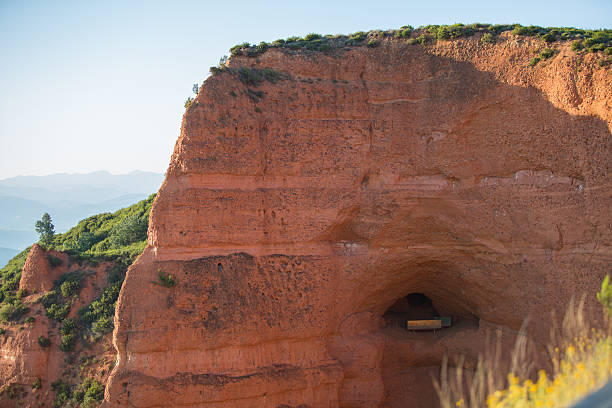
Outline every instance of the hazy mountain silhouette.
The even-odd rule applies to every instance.
[[[138,171],[123,175],[112,175],[104,170],[86,174],[56,174],[45,176],[21,176],[0,180],[0,246],[10,250],[21,250],[37,240],[37,235],[34,230],[34,223],[46,212],[50,213],[57,232],[64,232],[80,220],[92,215],[104,212],[112,212],[142,200],[158,190],[163,180],[164,174]],[[0,267],[6,263],[0,258]]]
[[[0,247],[0,267],[2,267],[20,251],[18,251],[13,249]]]

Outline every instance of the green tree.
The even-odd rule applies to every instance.
[[[51,244],[55,234],[54,227],[50,216],[48,213],[44,213],[41,220],[36,221],[35,225],[35,229],[39,236],[40,237],[39,242],[44,245],[47,246]]]
[[[84,232],[80,234],[79,234],[77,239],[76,242],[75,249],[80,253],[84,252],[90,249],[95,243],[95,235],[90,232]]]
[[[132,214],[127,216],[124,220],[113,229],[110,236],[110,241],[113,247],[117,248],[128,245],[135,242],[145,240],[147,237],[148,220],[135,214]]]
[[[192,89],[193,93],[196,95],[197,95],[199,91],[199,87],[198,83],[194,83]]]

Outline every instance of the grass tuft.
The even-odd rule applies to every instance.
[[[552,319],[551,339],[548,347],[548,359],[543,363],[549,367],[548,371],[541,369],[536,373],[534,364],[536,345],[530,340],[525,331],[525,325],[518,334],[510,364],[504,364],[501,357],[501,342],[499,336],[495,345],[487,344],[484,354],[480,357],[473,373],[464,370],[461,357],[453,370],[449,369],[446,357],[443,362],[440,380],[434,380],[434,386],[440,399],[441,408],[454,408],[459,407],[472,408],[479,407],[498,408],[521,407],[565,407],[571,405],[602,386],[612,377],[612,333],[609,314],[606,326],[602,329],[591,328],[589,323],[584,317],[584,298],[579,302],[570,301],[561,326],[554,324],[557,319]],[[608,312],[612,313],[612,288],[606,286],[607,278],[598,297]]]

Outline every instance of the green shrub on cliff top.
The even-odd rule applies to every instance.
[[[484,43],[491,43],[495,42],[495,38],[493,34],[491,33],[485,33],[481,38],[481,42]]]
[[[426,44],[439,40],[450,40],[465,37],[469,37],[477,33],[483,33],[483,42],[491,42],[491,37],[486,34],[496,36],[504,32],[511,31],[513,35],[522,36],[537,37],[548,43],[559,41],[566,41],[579,40],[582,47],[591,52],[601,52],[612,45],[612,30],[587,30],[565,27],[555,27],[521,26],[517,24],[493,25],[489,24],[476,23],[472,24],[434,25],[423,26],[415,29],[407,25],[397,30],[372,30],[368,32],[361,31],[348,35],[330,35],[308,34],[304,38],[296,37],[291,37],[257,45],[246,43],[239,44],[230,49],[232,56],[239,55],[250,57],[256,57],[270,48],[281,48],[291,50],[324,51],[344,49],[345,47],[373,45],[372,39],[379,41],[388,38],[406,41],[410,44]]]

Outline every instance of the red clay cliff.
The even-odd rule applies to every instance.
[[[119,357],[106,389],[104,407],[191,406],[213,408],[270,407],[427,407],[435,405],[430,373],[436,376],[444,353],[475,358],[482,348],[487,328],[498,327],[512,335],[527,316],[548,316],[552,310],[562,310],[570,297],[594,292],[612,263],[611,168],[612,91],[610,71],[597,66],[589,55],[579,56],[561,44],[559,54],[531,68],[527,64],[541,45],[535,40],[511,37],[507,32],[497,44],[481,44],[476,37],[422,47],[388,39],[375,48],[357,47],[326,54],[272,48],[256,58],[234,57],[229,67],[268,68],[283,74],[274,80],[249,85],[227,68],[208,79],[187,111],[166,177],[151,212],[148,247],[128,272],[116,308],[114,341]],[[430,299],[432,313],[453,316],[455,325],[436,333],[410,333],[392,322],[408,299]],[[546,342],[548,326],[536,325],[530,332],[535,341]],[[176,279],[176,286],[167,287],[159,282],[159,271]]]

